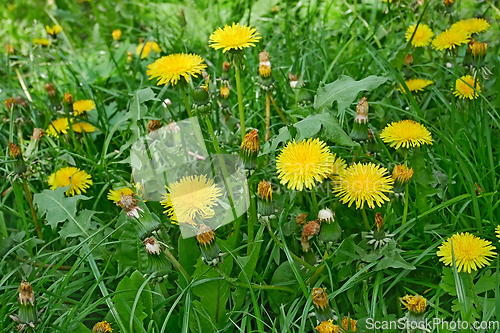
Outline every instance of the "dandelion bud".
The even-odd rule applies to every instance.
[[[161,128],[161,122],[158,120],[153,120],[153,119],[149,121],[147,127],[147,132],[150,133],[155,131]]]
[[[17,103],[15,99],[13,98],[10,98],[6,99],[4,103],[8,110],[11,110],[13,106],[17,105]]]
[[[331,321],[334,315],[329,303],[328,296],[325,288],[313,288],[312,295],[312,301],[314,305],[316,317],[319,322]]]
[[[143,209],[142,208],[137,206],[137,199],[132,195],[134,194],[127,195],[123,193],[122,192],[120,201],[117,202],[117,205],[121,207],[126,213],[128,217],[132,217],[139,218],[139,211],[143,211]]]
[[[92,330],[93,333],[110,333],[113,331],[109,323],[106,322],[108,321],[103,321],[95,324]]]
[[[271,8],[271,13],[276,14],[274,13],[278,13],[280,9],[278,5],[276,5]]]
[[[180,9],[177,15],[178,21],[180,27],[183,28],[187,25],[187,23],[184,12],[183,8],[180,8]]]
[[[63,30],[61,26],[57,25],[55,25],[52,27],[46,26],[46,30],[47,34],[49,34],[52,38],[56,39],[58,34]]]
[[[409,311],[406,313],[406,318],[411,325],[418,328],[418,324],[424,321],[424,314],[427,305],[425,297],[418,295],[413,296],[411,295],[407,295],[399,299],[403,308],[405,308]]]
[[[411,54],[407,54],[409,55],[406,55],[404,62],[407,66],[411,67],[413,64],[414,60],[412,55]]]
[[[263,50],[263,51],[259,53],[259,65],[261,66],[265,65],[264,66],[272,67],[271,66],[269,53],[267,51]]]
[[[117,29],[112,32],[112,36],[113,40],[118,41],[121,39],[122,33],[120,29]]]
[[[257,211],[259,215],[266,216],[270,216],[274,214],[274,206],[272,198],[272,190],[271,183],[263,179],[258,185],[257,192],[258,199],[257,206]]]
[[[321,322],[321,324],[315,327],[318,332],[319,333],[337,333],[341,332],[341,328],[337,325],[334,325],[332,320],[330,318],[329,320]]]
[[[222,68],[221,80],[221,84],[224,86],[229,86],[229,80],[230,78],[229,73],[230,63],[228,62],[224,62]]]
[[[11,142],[9,142],[9,153],[10,157],[14,160],[13,163],[13,168],[15,173],[19,175],[23,174],[27,169],[27,167],[24,161],[21,150],[20,149],[17,145]]]
[[[260,146],[259,145],[258,131],[255,129],[250,132],[246,134],[244,139],[240,147],[239,157],[243,160],[246,169],[254,169],[257,164],[257,158]]]
[[[293,90],[294,89],[297,87],[299,76],[295,74],[289,73],[290,86]]]
[[[14,49],[13,45],[9,44],[5,44],[6,53],[9,54],[13,54],[15,53],[15,49]]]
[[[357,322],[357,321],[351,318],[345,317],[344,316],[341,322],[342,327],[345,331],[356,332],[357,332],[356,326]]]
[[[409,182],[413,175],[414,171],[412,168],[409,168],[403,164],[400,164],[395,166],[392,173],[392,177],[394,181],[394,187],[393,191],[396,197],[400,196],[400,195],[404,194],[404,189],[405,185]]]
[[[354,125],[350,137],[354,141],[363,142],[368,140],[369,136],[368,135],[368,117],[369,105],[365,96],[358,103],[356,110],[356,115],[354,121]]]
[[[162,106],[165,108],[167,108],[172,105],[172,101],[168,98],[167,98],[162,102]]]
[[[19,287],[19,293],[18,298],[19,312],[17,317],[10,314],[11,319],[19,323],[18,330],[21,331],[27,326],[35,328],[35,325],[38,321],[38,314],[36,306],[36,299],[34,294],[33,289],[29,282],[23,280]]]
[[[378,232],[385,230],[383,229],[384,225],[384,221],[382,216],[380,212],[377,212],[375,218],[376,227]]]
[[[259,68],[259,74],[261,77],[262,78],[268,78],[271,74],[271,67],[266,65],[260,65]]]
[[[147,238],[143,241],[148,258],[148,268],[147,270],[149,274],[156,273],[163,270],[169,266],[168,261],[165,255],[162,250],[161,245],[154,236]]]
[[[197,232],[196,239],[198,241],[202,255],[202,261],[206,263],[209,266],[216,266],[222,260],[220,250],[218,246],[215,238],[215,234],[209,226],[202,224],[199,228]]]
[[[213,105],[211,101],[207,90],[203,87],[196,87],[193,92],[193,98],[194,100],[193,109],[198,112],[203,116],[209,115],[212,110]]]
[[[129,218],[134,217],[135,227],[138,236],[141,241],[143,241],[147,238],[152,236],[154,232],[160,229],[161,225],[157,216],[152,214],[144,204],[141,208],[137,204],[137,199],[135,198],[133,193],[129,194],[125,194],[124,192],[121,192],[120,200],[116,204],[122,208],[126,213]]]
[[[368,244],[374,245],[374,249],[381,248],[387,244],[394,235],[395,234],[390,234],[385,232],[384,227],[384,221],[381,213],[377,213],[375,219],[376,229],[374,232],[373,230],[366,234],[365,235],[366,238],[369,239]]]
[[[302,231],[301,244],[303,252],[308,252],[310,249],[309,239],[316,235],[318,235],[320,231],[320,224],[317,220],[313,220],[313,221],[308,222],[304,227]]]
[[[318,215],[318,219],[321,224],[321,227],[319,235],[319,240],[323,242],[329,242],[333,243],[340,239],[342,231],[338,223],[335,219],[335,213],[328,208],[319,211]]]
[[[29,104],[28,103],[25,99],[20,96],[17,96],[15,99],[15,100],[17,104],[18,105],[24,108],[25,107]]]
[[[72,104],[73,102],[73,97],[71,93],[70,92],[66,92],[64,95],[64,102],[67,104]]]
[[[128,62],[132,62],[133,60],[133,56],[132,52],[128,51],[127,53],[127,57],[126,61]]]
[[[229,98],[230,92],[229,88],[227,87],[221,87],[220,92],[220,96],[221,94],[222,99],[227,100]]]
[[[306,219],[308,215],[307,213],[302,213],[296,216],[296,223],[299,225],[303,225],[306,221]]]
[[[407,54],[409,55],[406,55],[404,62],[406,66],[404,66],[403,71],[405,78],[409,79],[413,77],[414,76],[414,72],[411,68],[413,64],[413,57],[411,54]]]
[[[455,0],[444,0],[444,2],[446,6],[450,6],[453,5],[454,1]]]
[[[50,97],[52,97],[56,95],[56,91],[54,85],[52,83],[48,82],[47,84],[46,82],[45,89]]]
[[[475,59],[480,58],[478,57],[484,58],[487,52],[487,43],[479,42],[480,41],[475,41],[471,44],[473,45],[470,45],[473,58]]]
[[[257,83],[263,91],[267,92],[271,92],[275,87],[275,83],[274,79],[271,74],[271,68],[269,60],[268,62],[267,60],[266,64],[261,63],[258,70],[259,74],[259,79]]]

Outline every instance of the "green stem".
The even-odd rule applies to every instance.
[[[239,111],[241,138],[243,142],[246,133],[245,120],[244,108],[242,91],[240,73],[240,63],[238,60],[235,67],[236,84],[237,88],[238,101]]]
[[[313,186],[311,190],[311,197],[314,209],[313,216],[316,216],[318,214],[319,210],[319,208],[316,196],[315,187]]]
[[[408,207],[409,195],[409,187],[408,182],[405,186],[405,194],[404,209],[403,213],[402,224],[405,224],[407,220]]]
[[[34,208],[31,194],[29,189],[27,185],[26,179],[23,179],[23,185],[26,196],[33,218],[36,229],[39,239],[43,240],[43,234]]]
[[[371,230],[366,213],[365,208],[362,208],[361,211],[362,219],[363,219],[366,231],[370,231]]]
[[[304,266],[308,269],[312,271],[316,268],[306,262],[302,259],[290,251],[291,256],[298,262]],[[283,249],[283,244],[278,240],[276,236],[272,231],[269,225],[267,227],[270,235],[273,240],[280,248],[281,249]]]
[[[249,246],[247,248],[247,255],[250,255],[253,249],[252,243],[253,243],[255,233],[254,232],[254,226],[256,219],[256,203],[255,196],[252,195],[250,188],[251,185],[249,185],[249,194],[251,202],[250,205],[250,215],[248,221],[248,230],[247,234],[248,238],[248,242]]]
[[[188,114],[189,118],[193,117],[193,116],[190,103],[189,102],[188,97],[186,92],[182,86],[182,84],[180,84],[178,85],[180,92],[181,90],[181,95],[182,95],[186,110]]]
[[[190,276],[187,272],[168,249],[169,248],[164,248],[163,252],[164,252],[167,257],[173,264],[176,270],[182,274],[187,282],[189,283],[191,280]]]
[[[223,271],[224,270],[219,269],[218,271],[225,280],[236,286],[246,288],[252,287],[252,289],[263,290],[272,290],[288,292],[289,293],[294,294],[296,291],[290,288],[286,287],[279,286],[269,285],[251,284],[250,286],[246,283],[237,281],[237,280],[230,277],[226,275]]]

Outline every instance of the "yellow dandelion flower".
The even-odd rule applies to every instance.
[[[73,196],[77,194],[85,193],[86,191],[93,183],[91,176],[84,171],[79,169],[75,167],[65,167],[53,173],[49,176],[48,183],[51,190],[54,190],[58,187],[62,187],[71,186],[65,193],[68,195]]]
[[[109,190],[107,197],[107,199],[114,202],[115,204],[121,200],[121,198],[122,194],[126,196],[129,196],[134,194],[133,190],[127,187],[125,188],[124,188],[116,190]]]
[[[94,132],[96,128],[92,125],[88,123],[76,123],[72,125],[72,128],[74,132],[79,133],[85,132],[88,133]]]
[[[33,44],[44,46],[48,46],[50,43],[50,41],[48,39],[44,38],[35,38],[31,41],[33,41]]]
[[[209,39],[210,46],[216,50],[223,48],[223,53],[225,53],[229,50],[241,50],[244,48],[254,46],[259,40],[261,38],[255,28],[251,28],[251,26],[240,26],[239,23],[233,23],[232,27],[227,25],[223,28],[219,27],[216,31],[212,33]]]
[[[61,32],[62,32],[62,27],[58,25],[53,25],[53,27],[51,27],[47,25],[45,28],[46,28],[46,32],[50,35],[54,37]]]
[[[434,82],[430,80],[420,79],[409,79],[411,80],[406,80],[405,83],[409,90],[413,92],[423,91],[424,88],[428,86],[433,84]],[[406,91],[400,83],[400,88],[399,86],[398,90],[406,95]]]
[[[319,331],[317,332],[322,333],[336,333],[341,332],[341,328],[337,325],[334,325],[332,320],[330,319],[327,321],[320,322],[322,323],[314,328]]]
[[[392,177],[395,182],[395,183],[399,183],[400,185],[404,185],[409,182],[412,177],[414,173],[414,171],[412,168],[408,168],[406,165],[402,164],[395,166],[392,173]]]
[[[399,299],[403,307],[416,314],[418,314],[422,313],[426,310],[427,302],[426,304],[426,299],[424,297],[417,294],[417,295],[413,296],[411,295],[407,295]]]
[[[414,25],[409,26],[405,34],[405,36],[407,43],[411,38],[411,44],[415,47],[424,47],[429,45],[431,41],[434,34],[428,25],[424,24],[419,24],[418,27]]]
[[[157,42],[149,41],[144,44],[145,43],[141,43],[136,49],[136,55],[141,55],[141,59],[147,58],[152,51],[156,52],[157,53],[161,52],[161,48]]]
[[[443,32],[434,39],[432,43],[433,47],[438,50],[442,50],[447,49],[451,50],[460,45],[468,43],[470,39],[470,35],[466,32],[462,30],[450,29]]]
[[[393,179],[387,175],[387,169],[378,165],[371,163],[366,164],[358,163],[350,166],[341,174],[334,178],[334,188],[333,192],[337,197],[341,197],[340,201],[345,204],[347,203],[349,208],[355,201],[356,205],[356,209],[364,208],[365,201],[370,208],[374,208],[376,203],[380,208],[384,201],[389,201],[389,198],[384,193],[392,193],[393,183]]]
[[[112,35],[113,40],[118,41],[121,39],[122,33],[120,29],[115,29],[117,30],[113,30]]]
[[[213,207],[217,205],[218,198],[222,195],[221,189],[216,185],[212,179],[208,179],[206,175],[193,176],[185,176],[178,181],[170,184],[167,186],[168,193],[164,193],[160,203],[167,209],[163,212],[170,216],[176,216],[177,223],[187,223],[192,224],[192,221],[196,219],[198,220],[213,217],[215,213]]]
[[[453,92],[454,95],[462,99],[466,99],[468,98],[472,100],[478,98],[478,92],[481,92],[480,82],[475,83],[474,78],[470,75],[466,75],[457,79],[455,83],[455,88]],[[475,87],[475,91],[474,88],[472,88]]]
[[[351,318],[345,317],[344,316],[341,322],[342,328],[347,331],[348,330],[353,332],[357,332],[357,328],[356,327],[357,321]]]
[[[347,165],[345,161],[342,157],[338,156],[338,158],[336,154],[333,154],[333,163],[329,165],[331,166],[329,168],[328,177],[332,179],[336,175],[338,175],[345,171]]]
[[[288,143],[277,158],[276,166],[278,173],[278,177],[283,185],[288,184],[287,188],[294,190],[302,191],[305,186],[308,190],[315,186],[315,181],[321,182],[331,171],[334,161],[334,157],[325,143],[317,139],[310,139],[297,142],[293,141]]]
[[[490,264],[489,262],[496,257],[496,253],[493,251],[495,248],[490,241],[484,240],[467,232],[463,233],[458,233],[453,235],[445,241],[442,244],[436,254],[445,265],[449,266],[453,266],[452,246],[453,244],[453,251],[458,272],[466,272],[471,273],[472,270],[476,270]]]
[[[92,110],[96,108],[96,105],[94,101],[92,100],[80,100],[73,103],[73,110],[75,115],[79,115]]]
[[[53,121],[46,130],[46,133],[48,136],[57,137],[62,133],[62,134],[66,134],[69,127],[68,119],[66,118],[60,118]]]
[[[103,322],[96,323],[93,328],[92,331],[94,333],[111,333],[113,330],[110,325],[110,324],[105,321],[101,321]]]
[[[496,229],[495,227],[495,231],[497,238],[499,238],[500,240],[500,225],[497,225]]]
[[[420,147],[420,145],[427,144],[432,145],[433,141],[430,132],[422,125],[412,120],[400,120],[402,121],[389,123],[381,132],[380,137],[385,143],[390,143],[390,146],[398,149],[401,147],[407,148],[414,147]]]
[[[147,75],[150,75],[150,80],[157,77],[159,78],[157,85],[165,84],[169,83],[175,86],[182,77],[188,82],[190,81],[190,76],[196,77],[207,67],[202,57],[195,54],[187,54],[181,53],[179,54],[173,54],[162,57],[148,66]]]
[[[490,25],[485,19],[479,18],[468,18],[470,19],[465,19],[457,22],[452,25],[450,29],[451,30],[456,30],[464,32],[469,35],[478,33],[483,32],[489,29]]]

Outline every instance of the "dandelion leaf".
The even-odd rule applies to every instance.
[[[348,146],[354,146],[356,145],[349,137],[340,126],[336,118],[329,112],[314,115],[310,115],[293,126],[297,129],[296,141],[300,141],[306,138],[310,138],[319,133],[319,137],[339,145]]]

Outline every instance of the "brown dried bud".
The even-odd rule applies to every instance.
[[[224,62],[222,67],[223,71],[227,71],[226,72],[228,71],[230,67],[230,63],[228,62]]]
[[[312,297],[312,299],[314,306],[323,310],[328,306],[329,302],[327,293],[325,288],[313,288]]]
[[[33,132],[32,139],[36,141],[40,140],[45,134],[45,131],[43,129],[39,128],[34,128]]]
[[[296,216],[296,223],[299,225],[301,225],[305,223],[306,221],[306,219],[308,215],[307,213],[302,213]]]
[[[406,55],[404,62],[406,65],[411,67],[413,64],[414,60],[412,55],[411,54],[407,54],[409,55]]]
[[[15,159],[22,158],[22,153],[18,145],[11,142],[9,142],[9,154],[12,159]]]
[[[64,102],[68,104],[72,104],[73,102],[73,98],[72,94],[69,93],[71,92],[66,92],[64,95]]]
[[[4,102],[6,107],[10,110],[13,106],[17,105],[17,103],[15,99],[13,98],[9,98]]]
[[[18,298],[19,304],[24,305],[35,305],[35,297],[32,286],[31,286],[29,282],[23,280],[19,287],[19,294]]]
[[[214,233],[210,227],[203,224],[202,224],[199,229],[197,233],[196,238],[200,245],[206,246],[210,244],[214,239],[215,238],[215,234]]]
[[[309,251],[310,247],[309,242],[308,242],[310,238],[314,236],[319,234],[320,230],[320,223],[316,220],[314,220],[309,222],[303,227],[301,240],[302,250],[305,252]]]
[[[48,82],[45,86],[45,90],[46,90],[49,96],[51,96],[51,97],[56,95],[56,91],[54,85],[52,83]]]
[[[366,97],[363,97],[358,103],[357,105],[356,112],[355,122],[362,123],[367,123],[368,121],[368,117],[369,105]]]
[[[264,65],[270,67],[271,67],[270,58],[270,57],[267,51],[263,50],[263,51],[259,53],[259,56],[260,66]]]
[[[26,100],[20,96],[17,96],[15,99],[16,103],[20,106],[22,107],[26,107],[28,104]]]
[[[159,255],[161,252],[161,247],[154,237],[149,237],[143,241],[144,246],[145,244],[145,249],[148,254],[150,254]]]
[[[161,122],[158,120],[151,120],[148,122],[147,129],[148,133],[154,132],[160,128],[161,128]]]

